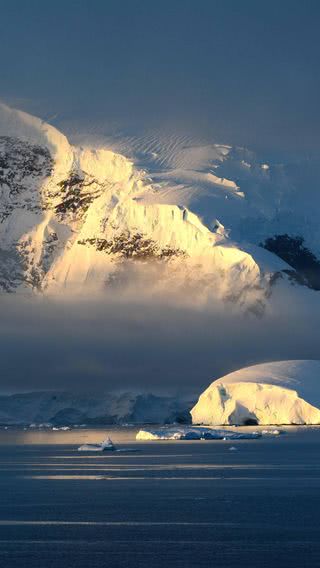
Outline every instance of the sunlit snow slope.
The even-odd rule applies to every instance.
[[[47,294],[74,293],[85,294],[109,289],[123,290],[145,295],[180,293],[178,298],[202,302],[212,298],[231,302],[254,309],[260,313],[270,296],[272,285],[279,277],[292,280],[295,273],[292,267],[277,256],[258,246],[262,231],[264,237],[275,234],[269,229],[278,221],[279,199],[285,200],[285,191],[289,183],[280,166],[273,171],[267,164],[253,162],[255,157],[246,151],[219,145],[198,145],[187,139],[170,137],[165,141],[154,136],[110,141],[103,146],[73,145],[55,128],[34,117],[0,104],[0,288],[5,291],[30,291]],[[269,222],[267,233],[263,228]],[[316,232],[312,238],[317,243]]]
[[[191,411],[193,424],[219,425],[224,424],[238,425],[251,424],[320,424],[320,361],[310,361],[298,360],[267,363],[244,368],[229,374],[215,381],[201,394],[197,403]]]

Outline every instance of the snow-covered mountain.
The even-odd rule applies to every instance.
[[[304,166],[293,172],[293,168],[263,163],[247,150],[221,145],[199,145],[193,140],[176,137],[151,136],[110,140],[105,146],[72,145],[62,133],[39,119],[0,104],[0,289],[4,291],[29,292],[47,294],[84,294],[111,289],[129,290],[134,283],[134,292],[149,295],[178,293],[180,297],[204,302],[211,298],[231,301],[261,312],[279,278],[288,283],[294,281],[317,289],[320,247],[316,189],[303,174]],[[301,190],[305,183],[309,189],[307,200]]]
[[[113,393],[83,394],[57,391],[59,392],[33,392],[20,394],[0,396],[0,425],[28,425],[51,424],[55,426],[107,424],[144,423],[170,423],[175,422],[186,423],[191,421],[189,410],[193,403],[186,399],[161,395],[127,393],[117,394]]]

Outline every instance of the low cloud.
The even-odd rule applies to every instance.
[[[318,335],[320,316],[318,293],[292,287],[291,295],[280,287],[272,299],[271,306],[261,318],[220,304],[201,306],[167,305],[162,301],[122,299],[112,296],[91,299],[63,300],[40,298],[29,299],[12,295],[0,297],[1,320],[0,324],[1,392],[18,392],[34,390],[122,390],[180,393],[198,393],[216,377],[240,367],[269,360],[311,358],[320,358]]]

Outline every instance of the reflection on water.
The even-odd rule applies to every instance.
[[[166,471],[170,470],[174,471],[181,470],[204,470],[235,469],[239,470],[243,469],[247,471],[251,469],[258,470],[286,470],[294,468],[296,472],[297,470],[305,471],[309,469],[313,471],[319,471],[320,467],[308,464],[305,465],[297,463],[293,463],[290,467],[279,464],[250,464],[246,465],[237,463],[229,464],[187,464],[157,465],[141,464],[141,467],[124,464],[120,466],[113,464],[100,464],[82,463],[80,468],[78,462],[73,468],[69,461],[66,466],[59,464],[55,464],[24,462],[14,462],[14,469],[17,470],[16,466],[23,466],[22,469],[28,469],[28,465],[32,465],[32,469],[53,469],[56,471],[82,471],[86,469],[101,471],[100,467],[105,471]],[[2,471],[9,471],[13,468],[8,468],[2,467]]]
[[[63,520],[59,521],[34,521],[36,520],[28,521],[24,521],[0,520],[0,526],[50,526],[122,526],[162,526],[166,525],[173,526],[219,526],[234,526],[236,523],[199,522],[176,522],[166,521],[162,522],[152,521],[144,522],[122,521],[118,522],[112,521],[67,521]]]
[[[78,429],[72,429],[68,431],[54,431],[51,429],[29,429],[27,430],[15,428],[4,429],[0,430],[0,445],[11,445],[15,444],[20,445],[45,445],[49,444],[56,445],[67,445],[72,444],[81,445],[85,443],[96,443],[104,440],[109,436],[118,442],[123,443],[130,443],[135,441],[135,437],[139,427],[133,428],[105,427],[107,428],[87,429],[80,428]]]
[[[219,476],[161,476],[162,477],[154,476],[127,476],[123,477],[119,476],[93,475],[28,475],[20,477],[24,479],[45,480],[68,480],[99,481],[103,480],[108,481],[144,481],[148,480],[159,481],[186,481],[184,480],[193,481],[215,481],[219,480],[230,481],[253,481],[257,482],[266,481],[271,481],[275,482],[280,481],[284,478],[277,476],[270,476],[266,477],[256,476],[233,476],[229,477]],[[304,479],[304,476],[294,476],[295,481]],[[320,480],[320,476],[318,477],[314,477],[311,479],[319,481]]]

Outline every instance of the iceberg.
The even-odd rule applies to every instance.
[[[174,426],[175,427],[166,427],[155,429],[142,429],[137,433],[136,438],[138,440],[227,440],[250,439],[260,438],[262,434],[259,432],[237,432],[229,430],[221,430],[210,428],[191,427],[185,426],[178,427]]]
[[[243,368],[216,380],[201,394],[198,401],[191,411],[193,424],[216,425],[271,425],[292,424],[297,425],[320,424],[320,361],[304,360],[292,360],[266,363]]]

